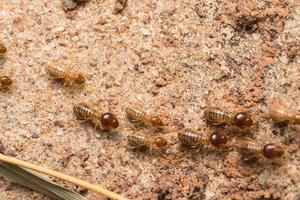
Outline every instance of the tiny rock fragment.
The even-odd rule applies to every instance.
[[[32,136],[32,138],[37,139],[41,136],[40,135],[36,133],[35,132]]]
[[[113,11],[113,14],[118,14],[122,12],[126,6],[127,4],[127,0],[116,0],[115,3],[115,7]]]
[[[102,25],[106,24],[107,23],[107,19],[103,17],[99,19],[97,23],[97,24]]]
[[[80,151],[76,153],[76,156],[82,161],[80,162],[84,162],[88,160],[90,156],[89,152],[87,151],[89,150],[84,149],[82,150],[80,150]]]
[[[286,54],[289,61],[291,62],[295,57],[300,55],[300,41],[298,42],[292,42],[288,43],[285,52],[286,50]]]
[[[65,11],[74,10],[77,6],[77,1],[71,0],[63,0],[62,2],[63,8]]]
[[[139,71],[139,67],[141,67],[137,64],[134,64],[133,70],[134,68],[135,71]]]
[[[150,88],[149,91],[151,94],[156,95],[159,93],[159,88],[155,86],[154,86]]]
[[[159,87],[163,87],[167,85],[168,83],[166,80],[160,77],[156,79],[155,78],[155,82],[154,80],[156,86]]]
[[[5,147],[1,140],[0,141],[0,153],[2,153],[3,154],[6,148]]]
[[[60,128],[64,127],[64,126],[63,122],[59,120],[55,120],[54,122],[54,126],[60,127]]]
[[[151,33],[148,29],[144,28],[141,28],[141,32],[144,36],[148,36],[152,34]]]
[[[145,16],[143,16],[142,20],[144,24],[149,24],[151,20],[151,16],[149,14],[145,14]]]
[[[93,29],[96,31],[103,32],[105,31],[105,26],[104,25],[108,22],[104,19],[102,18],[97,21],[99,22],[97,22],[93,25]]]
[[[78,4],[82,4],[87,2],[90,0],[63,0],[63,7],[65,11],[74,10],[77,6]]]
[[[97,66],[98,62],[99,63],[98,59],[98,55],[96,51],[92,51],[94,52],[91,52],[89,58],[88,59],[88,63],[93,66]]]
[[[141,64],[145,65],[154,64],[155,62],[155,57],[149,53],[144,53],[141,55],[140,62],[141,60]]]
[[[206,17],[207,13],[207,10],[203,7],[204,5],[197,4],[195,7],[195,11],[197,15],[201,18],[202,18]]]

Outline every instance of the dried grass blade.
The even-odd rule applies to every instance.
[[[53,199],[60,200],[87,200],[86,198],[79,194],[56,184],[46,178],[40,176],[35,173],[12,164],[0,162],[0,176],[7,178],[14,182],[26,187],[34,190],[40,193],[44,194]]]

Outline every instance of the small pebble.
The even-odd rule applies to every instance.
[[[148,36],[152,34],[151,33],[148,29],[144,28],[141,28],[141,32],[144,36]]]
[[[74,10],[77,6],[77,2],[73,0],[64,0],[62,1],[63,7],[66,11],[70,10]]]
[[[135,71],[139,71],[139,67],[141,67],[137,64],[134,64],[134,67],[133,67]]]
[[[60,127],[60,128],[64,127],[64,126],[63,122],[59,120],[55,120],[54,122],[54,126]]]
[[[116,0],[115,3],[115,7],[113,11],[113,14],[117,14],[121,13],[126,6],[127,4],[127,0]]]
[[[151,93],[155,96],[156,95],[159,93],[159,88],[155,86],[154,86],[150,88],[149,91]]]
[[[40,135],[35,133],[32,135],[32,138],[37,139],[41,136]]]

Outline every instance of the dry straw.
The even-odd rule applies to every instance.
[[[76,193],[66,189],[58,185],[39,176],[34,177],[35,180],[30,179],[24,182],[26,174],[31,177],[35,175],[29,171],[19,168],[20,167],[26,168],[31,170],[52,176],[57,178],[74,184],[90,190],[110,198],[118,200],[125,200],[126,198],[120,195],[106,189],[100,186],[89,183],[84,181],[64,174],[56,171],[47,169],[43,167],[33,164],[20,160],[6,156],[0,153],[0,161],[5,162],[3,163],[0,162],[0,175],[9,178],[13,181],[25,186],[29,187],[45,194],[53,198],[60,199],[55,196],[60,194],[67,195],[71,195],[72,197],[68,199],[75,199],[82,200],[86,199],[86,198]],[[43,191],[40,187],[36,188],[40,180],[47,185],[44,186]],[[53,190],[59,193],[59,194],[52,194]],[[48,194],[50,189],[53,189],[51,194]],[[12,166],[16,164],[18,166]]]

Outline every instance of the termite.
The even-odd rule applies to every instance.
[[[240,153],[246,158],[261,157],[263,157],[269,159],[274,159],[281,158],[284,154],[284,150],[281,145],[273,143],[262,145],[257,144],[252,141],[248,140],[240,140],[242,141],[237,141],[235,145]]]
[[[155,129],[162,129],[163,127],[163,123],[162,121],[158,116],[149,114],[141,109],[139,106],[135,105],[131,106],[129,106],[125,108],[126,114],[127,116],[130,121],[135,122],[143,123],[146,125],[151,127]]]
[[[76,73],[76,72],[71,70],[71,69],[60,64],[56,64],[58,65],[51,65],[47,66],[46,70],[50,76],[51,76],[57,79],[63,79],[66,81],[65,83],[69,82],[74,83],[78,85],[84,85],[86,81],[85,77],[80,73]]]
[[[151,152],[151,150],[156,147],[159,148],[163,148],[167,146],[167,142],[164,138],[160,137],[147,137],[140,135],[129,135],[127,136],[126,136],[128,143],[129,146],[133,148],[136,148],[145,146],[149,148]]]
[[[1,86],[5,87],[9,87],[8,86],[12,85],[13,82],[10,77],[6,76],[0,76],[0,82]]]
[[[205,110],[204,115],[206,120],[214,124],[222,124],[233,125],[238,127],[242,129],[249,127],[253,124],[253,119],[252,121],[251,117],[248,112],[238,112],[233,114],[225,111],[219,108],[215,107],[210,107]]]
[[[198,134],[191,130],[186,130],[178,132],[177,136],[180,142],[184,144],[193,148],[202,147],[200,146],[207,145],[211,145],[215,147],[219,147],[224,146],[227,142],[227,138],[224,134],[220,133],[213,133],[209,136],[206,137]]]
[[[102,130],[106,130],[115,129],[119,126],[118,120],[115,115],[109,112],[103,113],[100,112],[87,103],[78,103],[73,106],[73,110],[77,118],[81,120],[89,120],[95,124],[95,130],[96,128],[96,127],[100,127]]]
[[[277,122],[281,122],[288,121],[296,124],[300,124],[300,112],[292,109],[285,103],[281,100],[275,100],[269,107],[269,115],[273,120]]]

